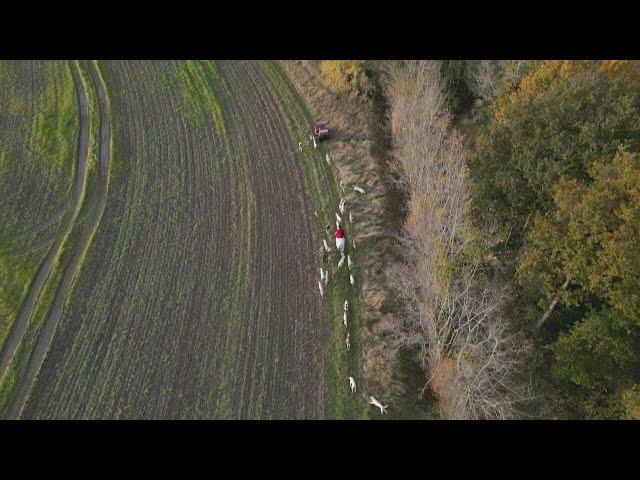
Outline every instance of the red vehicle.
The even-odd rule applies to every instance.
[[[324,138],[328,137],[329,133],[329,131],[325,123],[317,123],[314,128],[314,134],[315,138],[319,140],[323,140]]]

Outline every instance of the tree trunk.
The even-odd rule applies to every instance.
[[[537,325],[537,328],[540,328],[552,313],[559,300],[559,293],[553,300],[544,314],[540,319]],[[567,278],[563,285],[561,287],[561,291],[566,290],[570,283],[571,279]]]

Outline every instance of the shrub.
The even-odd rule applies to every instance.
[[[344,93],[368,96],[371,91],[371,84],[366,73],[363,61],[353,60],[326,60],[320,62],[321,77],[324,84],[328,89],[335,93]]]

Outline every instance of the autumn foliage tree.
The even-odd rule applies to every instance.
[[[545,411],[552,416],[587,418],[637,418],[640,411],[640,289],[639,196],[640,108],[640,73],[637,61],[551,61],[540,63],[516,85],[505,85],[494,101],[491,118],[481,130],[469,166],[473,181],[472,206],[477,225],[498,225],[493,232],[498,243],[493,251],[503,277],[512,279],[515,295],[514,310],[540,332],[541,374],[551,386]]]
[[[469,163],[471,174],[475,181],[474,212],[478,218],[496,220],[502,226],[504,237],[511,231],[510,242],[516,249],[519,245],[533,211],[548,211],[553,206],[553,188],[561,177],[584,182],[589,180],[589,170],[594,162],[607,158],[611,159],[621,144],[636,152],[640,145],[640,113],[638,109],[639,76],[634,62],[566,62],[552,61],[543,63],[537,70],[525,77],[516,89],[506,89],[498,95],[494,109],[494,116],[478,139],[476,151]]]
[[[320,64],[321,77],[324,84],[328,89],[335,93],[353,94],[360,95],[369,93],[372,87],[366,73],[364,61],[356,60],[322,60]]]
[[[561,179],[554,189],[555,208],[548,216],[538,213],[526,238],[525,247],[519,269],[519,279],[522,284],[536,284],[540,291],[540,307],[544,309],[555,301],[561,306],[567,308],[582,306],[587,308],[586,316],[561,335],[553,346],[555,362],[553,369],[556,380],[578,386],[580,392],[571,408],[587,416],[610,415],[610,397],[640,389],[640,291],[638,287],[640,279],[640,160],[637,155],[621,150],[611,161],[594,163],[589,173],[592,180],[588,185],[575,180]],[[621,414],[629,415],[626,408]]]

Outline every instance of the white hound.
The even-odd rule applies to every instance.
[[[321,297],[322,298],[323,298],[324,292],[323,287],[321,282],[319,280],[318,285]]]
[[[348,301],[346,299],[344,303],[343,322],[344,326],[347,327],[347,314],[349,307]]]
[[[327,243],[325,239],[323,239],[323,245],[326,252],[330,252],[330,248],[329,248]]]
[[[343,255],[340,260],[338,264],[338,269],[339,269],[343,266],[345,258],[345,256]]]
[[[325,282],[325,286],[329,285],[328,284],[329,278],[329,271],[327,268],[327,271],[325,273],[325,279],[324,277]]]
[[[355,263],[351,260],[350,255],[347,256],[347,261],[348,269],[351,270],[352,270],[354,264]]]
[[[347,334],[345,342],[346,348],[348,352],[350,349],[350,334],[348,331]]]
[[[325,276],[324,271],[321,266],[320,269],[320,277],[321,281],[324,281],[325,280]]]
[[[353,286],[355,282],[354,279],[353,274],[351,274],[350,277],[350,284]]]
[[[366,402],[375,406],[380,409],[381,414],[387,414],[386,409],[389,405],[385,405],[383,406],[376,398],[370,395],[370,399]]]
[[[353,186],[354,190],[362,194],[366,193],[365,192],[365,190],[357,186]]]
[[[339,205],[339,210],[341,214],[344,214],[346,210],[346,200],[343,198],[341,198]]]
[[[338,223],[342,223],[342,219],[337,213],[335,214],[336,218],[336,222]]]
[[[352,394],[354,394],[356,391],[356,385],[355,381],[353,377],[349,376],[349,382]]]
[[[326,156],[326,160],[327,164],[331,165],[330,164],[329,155],[327,152]]]

